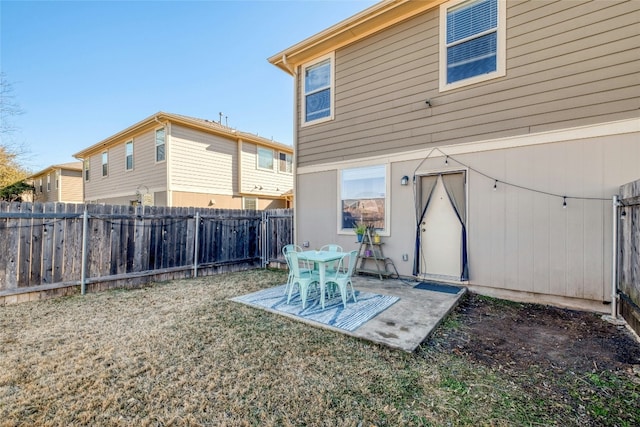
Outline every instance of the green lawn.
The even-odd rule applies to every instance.
[[[231,297],[285,282],[286,274],[281,271],[260,270],[158,284],[141,289],[113,291],[0,307],[0,425],[77,425],[142,426],[146,425],[273,426],[356,426],[559,425],[563,426],[640,425],[640,384],[630,375],[612,372],[565,373],[560,384],[545,386],[545,373],[533,366],[528,375],[516,375],[473,362],[463,355],[426,344],[413,354],[393,350],[229,301]],[[461,326],[455,318],[441,326],[439,338]]]

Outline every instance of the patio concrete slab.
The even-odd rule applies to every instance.
[[[381,280],[377,278],[364,276],[357,276],[353,279],[354,287],[358,290],[381,294],[398,296],[400,299],[390,307],[355,330],[351,332],[314,322],[309,322],[318,326],[408,352],[413,352],[435,329],[456,306],[467,290],[463,288],[456,294],[418,289],[413,288],[420,282],[391,279]]]

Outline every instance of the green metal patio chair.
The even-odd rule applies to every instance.
[[[314,272],[306,270],[306,271],[300,268],[300,260],[296,251],[291,251],[286,254],[290,266],[291,278],[291,283],[288,287],[288,293],[287,304],[289,304],[292,296],[293,290],[296,284],[298,285],[302,302],[303,309],[306,308],[306,303],[309,289],[312,284],[319,285],[319,278]]]
[[[336,270],[332,274],[328,274],[325,278],[328,290],[331,284],[337,286],[340,292],[344,308],[345,307],[348,299],[349,286],[351,289],[351,295],[355,303],[357,301],[352,281],[352,277],[356,266],[358,251],[354,250],[343,256],[339,261]]]
[[[293,279],[293,275],[292,268],[290,264],[290,258],[286,255],[290,252],[301,252],[304,250],[300,246],[293,244],[288,244],[283,247],[283,254],[287,263],[288,271],[289,271],[284,293],[287,295]],[[311,271],[306,261],[304,261],[304,265],[301,269],[301,271],[307,271],[307,272]]]

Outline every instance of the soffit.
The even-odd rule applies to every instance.
[[[292,75],[296,67],[312,59],[345,46],[437,6],[447,0],[385,0],[355,15],[268,58],[269,62]]]

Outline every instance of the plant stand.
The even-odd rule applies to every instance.
[[[383,243],[381,242],[376,243],[372,237],[370,228],[367,229],[359,246],[356,267],[356,273],[361,274],[368,274],[377,275],[381,280],[391,275],[392,273],[386,270],[386,258],[384,257],[382,247]]]

